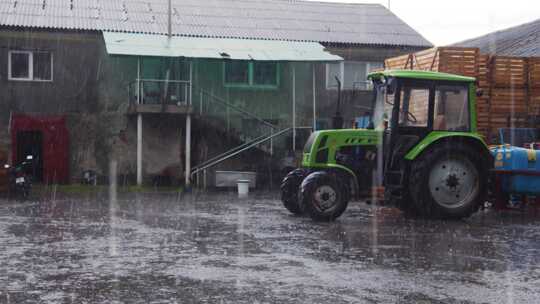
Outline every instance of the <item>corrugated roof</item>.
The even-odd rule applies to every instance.
[[[262,39],[317,42],[430,47],[431,43],[382,5],[374,4],[354,4],[285,0],[173,0],[173,35],[224,38]],[[167,34],[167,0],[0,0],[0,25],[23,27],[110,31],[156,34]]]
[[[476,38],[457,43],[455,46],[470,47],[475,47],[480,48],[481,52],[497,55],[530,57],[531,56],[540,56],[540,18],[538,20],[504,30],[495,32]]]
[[[225,38],[182,37],[176,36],[170,39],[164,35],[141,34],[135,33],[104,32],[103,34],[108,54],[117,55],[153,56],[166,57],[178,57],[220,59],[252,60],[263,61],[343,61],[341,57],[326,52],[324,47],[316,42],[279,41],[269,40],[256,40]]]

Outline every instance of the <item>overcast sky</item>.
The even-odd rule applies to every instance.
[[[391,10],[403,20],[436,45],[445,45],[486,34],[498,30],[532,21],[540,18],[540,0],[412,0],[391,0]],[[378,3],[388,6],[388,0],[323,0],[329,2],[374,3]]]

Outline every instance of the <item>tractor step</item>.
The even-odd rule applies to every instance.
[[[400,170],[398,171],[392,170],[388,170],[385,175],[385,181],[386,187],[385,195],[391,200],[401,200],[403,197],[404,171]]]
[[[385,175],[385,184],[389,187],[402,187],[404,180],[404,171],[399,170],[401,171],[387,171]]]
[[[403,197],[403,188],[400,186],[387,186],[385,190],[385,195],[392,200],[401,200]]]

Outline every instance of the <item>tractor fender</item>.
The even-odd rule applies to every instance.
[[[350,178],[353,182],[353,189],[352,189],[357,196],[359,192],[360,191],[358,179],[356,175],[353,171],[346,167],[338,164],[327,164],[325,165],[314,169],[328,170],[326,171],[332,172],[339,175]]]
[[[436,144],[441,144],[454,141],[466,142],[471,144],[478,151],[487,155],[491,156],[488,147],[485,142],[483,138],[478,134],[474,133],[452,132],[432,132],[418,144],[410,151],[406,154],[405,159],[411,161],[415,159],[420,155],[427,149],[432,146]]]

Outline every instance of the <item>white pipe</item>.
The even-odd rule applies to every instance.
[[[312,64],[313,70],[313,88],[312,86],[313,92],[313,131],[317,130],[316,129],[316,119],[317,115],[316,104],[316,92],[317,94],[316,87],[316,68],[315,63]]]
[[[137,186],[141,186],[143,181],[142,172],[142,139],[143,141],[142,132],[142,127],[143,129],[142,120],[142,114],[139,113],[137,116]]]
[[[189,101],[188,105],[191,106],[192,106],[192,102],[193,102],[192,98],[193,90],[193,61],[190,61],[190,65],[189,67],[190,69],[189,74],[190,72],[189,89]]]
[[[296,77],[295,66],[293,62],[292,71],[292,78],[293,76],[292,83],[293,88],[292,95],[292,112],[293,138],[292,149],[294,153],[296,150]]]
[[[186,159],[185,164],[185,187],[189,187],[191,183],[190,181],[191,165],[191,114],[188,114],[186,118],[186,135],[185,140],[186,138],[185,147],[185,155]]]
[[[141,75],[141,66],[140,57],[137,57],[137,86],[136,84],[137,90],[137,104],[139,105],[141,102],[141,89],[140,85]]]
[[[200,102],[199,100],[200,115],[202,115],[203,111],[203,97],[202,90],[200,90],[199,92],[199,96]]]

